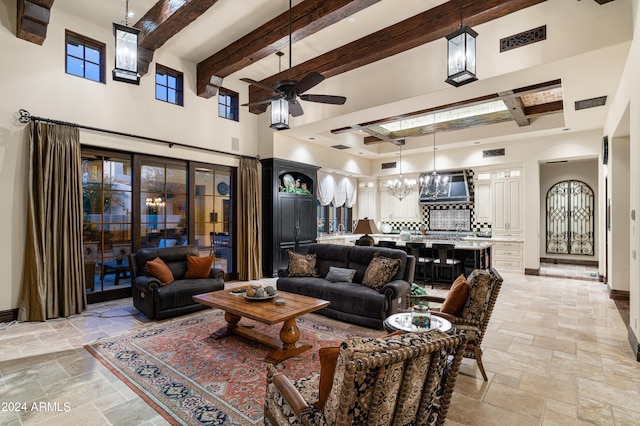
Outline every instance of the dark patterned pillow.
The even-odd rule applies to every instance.
[[[389,282],[396,273],[401,263],[401,259],[395,259],[382,256],[378,253],[375,253],[370,263],[365,272],[362,284],[376,290],[380,290],[385,284]]]
[[[289,259],[288,266],[288,277],[319,277],[316,267],[316,254],[302,254],[296,253],[290,250],[287,250],[287,254]]]

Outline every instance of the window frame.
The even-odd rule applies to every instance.
[[[239,122],[239,94],[231,90],[221,87],[218,92],[218,117],[234,121]],[[229,104],[221,101],[222,99],[230,98],[232,100]],[[224,107],[225,115],[220,115],[221,107]]]
[[[65,32],[65,58],[64,56],[65,70],[66,74],[92,81],[106,84],[106,44],[66,29]],[[83,66],[83,76],[69,72],[68,61],[69,57],[82,60],[83,65],[88,62],[92,64],[98,65],[100,77],[100,80],[95,80],[86,76],[86,66]],[[86,59],[86,55],[82,58],[70,54],[68,47],[72,41],[83,46],[83,49],[87,49],[87,45],[95,50],[99,51],[99,60],[101,62],[97,64]]]
[[[184,106],[184,73],[158,63],[156,63],[156,66],[154,92],[155,99],[167,103],[180,106]],[[173,77],[176,81],[176,87],[173,88],[168,85],[163,85],[158,82],[158,74],[162,73],[168,77]],[[157,97],[158,90],[158,86],[165,88],[166,100]],[[172,102],[169,100],[168,91],[170,89],[174,89],[176,93],[176,102]]]

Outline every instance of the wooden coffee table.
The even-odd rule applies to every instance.
[[[264,301],[247,301],[242,294],[231,293],[230,289],[217,291],[193,296],[193,300],[198,303],[225,311],[225,318],[227,325],[216,331],[210,336],[216,339],[236,334],[258,342],[275,349],[264,359],[268,362],[275,364],[298,354],[310,348],[311,344],[298,344],[300,333],[296,323],[296,318],[304,314],[316,311],[328,306],[330,302],[323,300],[301,295],[279,291],[275,299]],[[280,332],[280,341],[253,330],[251,326],[246,326],[238,323],[242,317],[248,318],[269,325],[284,322]],[[283,305],[276,305],[274,300],[283,300],[287,303]]]

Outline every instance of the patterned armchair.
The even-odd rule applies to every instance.
[[[433,310],[434,315],[440,316],[450,321],[454,326],[456,330],[465,333],[468,339],[467,347],[464,353],[464,357],[476,360],[479,369],[485,381],[488,380],[483,365],[481,344],[503,281],[502,277],[495,269],[488,270],[475,270],[467,277],[468,289],[468,295],[461,314],[457,316]],[[446,299],[428,296],[421,296],[431,301],[442,302]]]
[[[445,421],[466,343],[464,334],[448,335],[436,330],[422,333],[408,333],[392,335],[382,338],[355,338],[344,341],[339,348],[332,385],[324,406],[318,406],[322,383],[319,372],[293,382],[269,364],[267,379],[267,392],[265,404],[265,424],[270,425],[359,425],[373,422],[378,425],[402,424],[429,425],[442,425]]]

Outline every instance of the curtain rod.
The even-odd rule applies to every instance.
[[[26,109],[20,109],[19,112],[20,117],[19,118],[20,123],[27,124],[31,121],[38,121],[66,126],[75,127],[82,129],[105,133],[139,139],[154,142],[166,144],[171,148],[175,146],[205,151],[218,154],[241,158],[255,159],[259,161],[259,156],[253,157],[239,154],[235,154],[214,149],[194,146],[155,138],[105,129],[82,125],[80,124],[51,119],[31,115]]]

